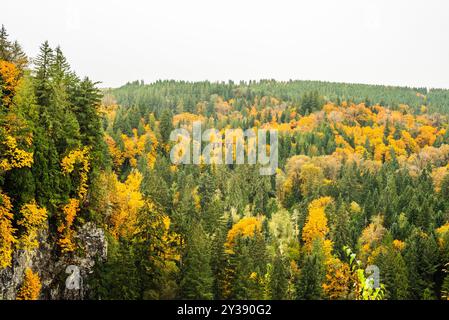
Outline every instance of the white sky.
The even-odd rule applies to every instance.
[[[306,1],[270,0],[163,0],[155,1],[121,0],[36,0],[2,1],[0,8],[0,24],[4,24],[12,38],[18,39],[28,54],[35,56],[42,41],[48,40],[53,47],[60,44],[74,70],[81,76],[87,75],[94,80],[103,82],[103,86],[119,86],[128,81],[140,79],[150,82],[159,79],[202,80],[243,80],[273,78],[280,80],[301,79],[437,87],[449,87],[449,0],[389,0],[313,0]]]

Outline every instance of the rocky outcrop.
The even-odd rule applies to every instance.
[[[103,230],[97,227],[92,223],[87,223],[77,230],[76,239],[79,248],[73,253],[69,254],[61,255],[57,253],[57,248],[55,239],[46,231],[42,231],[39,237],[40,248],[30,251],[18,250],[14,253],[11,267],[0,270],[0,299],[15,299],[18,290],[22,284],[24,276],[24,272],[27,268],[31,268],[34,272],[38,273],[42,284],[41,299],[84,299],[89,291],[88,282],[88,277],[93,271],[94,266],[97,261],[105,260],[107,256],[107,241]]]

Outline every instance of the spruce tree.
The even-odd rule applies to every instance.
[[[381,271],[380,275],[382,284],[383,282],[386,287],[386,295],[387,299],[396,300],[408,299],[408,288],[409,290],[408,273],[407,268],[404,260],[400,252],[392,246],[391,241],[382,253],[376,257],[375,263]]]
[[[273,264],[273,268],[271,277],[270,282],[271,299],[277,300],[281,300],[286,298],[288,283],[288,272],[286,264],[281,254],[278,249],[274,258]]]
[[[18,67],[18,68],[22,70],[27,66],[28,62],[28,57],[27,57],[18,41],[14,41],[11,46],[11,59]]]
[[[434,236],[425,234],[415,229],[407,241],[407,245],[405,253],[405,260],[408,270],[410,294],[412,299],[420,299],[424,298],[423,293],[426,292],[427,297],[434,294],[434,278],[438,265],[438,248]]]
[[[183,276],[181,283],[182,298],[187,299],[213,299],[213,277],[210,262],[211,264],[211,259],[210,244],[201,225],[197,223],[191,226],[191,233],[187,240],[187,248],[185,256],[183,260],[183,265],[184,269]]]
[[[321,240],[316,239],[313,244],[312,251],[304,256],[300,275],[299,280],[297,286],[297,295],[298,299],[313,300],[321,299],[323,292],[322,284],[325,278],[324,253]]]
[[[166,108],[162,112],[160,119],[160,123],[159,127],[161,136],[162,138],[162,142],[166,144],[170,141],[170,135],[173,129],[174,129],[173,126],[172,121],[173,115],[170,109]]]
[[[81,140],[84,145],[91,146],[94,150],[98,150],[102,144],[102,132],[99,113],[98,115],[98,107],[100,103],[101,95],[99,90],[96,86],[96,83],[92,82],[89,78],[84,78],[83,80],[77,83],[70,93],[71,107],[72,112],[75,114],[80,127]]]
[[[3,60],[10,61],[11,57],[11,47],[12,47],[10,42],[8,39],[9,36],[4,25],[2,25],[0,31],[0,60]]]
[[[53,51],[50,47],[48,41],[46,41],[41,45],[39,54],[34,61],[35,69],[36,94],[37,101],[39,105],[44,107],[49,105],[50,103],[51,87],[50,82],[51,72],[51,68],[54,58]]]

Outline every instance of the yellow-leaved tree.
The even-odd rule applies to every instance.
[[[123,155],[121,151],[118,147],[116,142],[115,141],[110,135],[106,134],[105,133],[104,139],[108,147],[109,153],[112,158],[113,163],[116,169],[120,168],[124,161]]]
[[[27,204],[23,205],[20,211],[22,218],[16,223],[24,229],[19,239],[19,242],[22,248],[26,250],[30,250],[39,247],[38,239],[37,239],[39,230],[45,227],[47,220],[47,210],[38,206],[34,200]]]
[[[33,160],[33,152],[28,152],[18,147],[17,139],[7,133],[6,136],[0,142],[0,173],[3,171],[8,171],[15,168],[31,167]],[[0,127],[0,131],[3,130]],[[0,132],[0,137],[2,136]]]
[[[332,255],[333,245],[332,241],[326,238],[329,232],[325,210],[328,205],[332,203],[333,199],[330,197],[322,197],[312,201],[309,205],[309,210],[307,219],[303,229],[302,238],[304,242],[304,247],[307,252],[312,252],[314,241],[320,241],[322,244],[324,253],[325,261],[324,261],[326,273],[325,278],[322,284],[323,289],[326,296],[331,299],[344,299],[350,294],[350,286],[351,274],[349,265]]]
[[[151,144],[151,148],[149,152],[147,153],[147,157],[148,165],[150,169],[153,169],[156,161],[157,155],[157,149],[159,145],[156,135],[151,129],[149,125],[146,125],[145,128],[147,139]]]
[[[3,105],[7,107],[11,104],[17,87],[20,80],[20,71],[14,63],[3,60],[0,60],[0,83],[2,87],[2,93],[1,97]]]
[[[62,253],[71,252],[76,249],[76,245],[74,241],[75,232],[72,227],[76,216],[79,210],[79,200],[75,199],[70,199],[68,203],[62,209],[62,218],[57,230],[60,235],[58,242]]]
[[[322,284],[325,295],[332,300],[347,299],[351,291],[350,285],[351,281],[351,270],[348,264],[335,257],[333,257],[326,262],[326,281]]]
[[[16,299],[19,300],[38,300],[40,293],[42,285],[38,274],[33,272],[30,268],[25,269],[25,274],[23,283],[17,294]]]
[[[302,233],[302,237],[306,250],[310,251],[312,249],[313,241],[318,238],[325,241],[325,248],[330,246],[329,240],[324,240],[329,231],[327,224],[327,220],[326,216],[325,211],[326,206],[332,202],[332,197],[322,197],[312,201],[309,205],[309,210],[306,222],[303,229]]]
[[[383,226],[383,216],[377,215],[372,218],[372,222],[363,230],[361,235],[359,239],[360,252],[362,261],[364,261],[371,255],[376,253],[375,249],[377,245],[379,245],[386,231],[386,230]]]
[[[16,230],[13,228],[12,223],[13,215],[11,211],[12,209],[12,205],[9,197],[5,194],[0,191],[0,269],[6,268],[11,265],[11,263],[13,248],[14,243],[17,241],[14,234]]]
[[[62,170],[64,174],[68,174],[72,173],[75,169],[77,164],[79,165],[79,179],[78,196],[81,200],[86,196],[88,188],[88,173],[90,169],[89,156],[89,147],[85,147],[81,149],[72,150],[67,156],[62,159],[61,164]]]
[[[126,159],[128,159],[130,164],[133,168],[137,167],[137,161],[136,156],[141,156],[145,150],[145,146],[147,138],[147,135],[142,135],[139,137],[137,129],[132,129],[133,135],[131,138],[124,134],[121,135],[124,147],[123,156]]]
[[[255,237],[256,233],[261,232],[262,224],[262,219],[255,217],[246,217],[243,218],[235,224],[233,226],[229,231],[227,236],[227,240],[225,246],[227,253],[233,253],[232,249],[238,237]]]
[[[142,175],[138,170],[133,170],[128,176],[125,183],[120,182],[114,174],[112,175],[113,183],[113,187],[111,200],[112,206],[112,211],[109,217],[109,230],[115,238],[122,237],[127,237],[132,235],[135,229],[138,213],[139,210],[143,207],[144,203],[143,197],[140,191],[140,187],[142,180]]]

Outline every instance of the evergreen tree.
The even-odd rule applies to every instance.
[[[51,86],[50,82],[51,72],[51,67],[53,63],[54,56],[53,51],[50,47],[48,41],[46,41],[41,45],[39,54],[34,61],[35,69],[36,95],[37,101],[39,105],[44,107],[50,105]]]
[[[321,299],[323,292],[322,284],[324,281],[325,274],[324,259],[324,254],[322,245],[321,240],[317,239],[313,243],[313,247],[311,252],[305,254],[303,261],[300,275],[298,283],[297,288],[298,299],[314,300]]]
[[[228,282],[226,269],[227,265],[227,256],[225,252],[226,232],[226,226],[225,221],[222,220],[219,226],[216,230],[214,236],[214,240],[212,244],[211,262],[211,266],[212,270],[214,283],[213,284],[214,299],[225,299],[227,292],[226,293]]]
[[[438,263],[438,250],[436,242],[433,236],[424,234],[415,229],[408,240],[405,255],[405,260],[408,270],[410,294],[411,294],[410,298],[417,299],[424,298],[423,293],[426,292],[428,296],[433,295],[434,285],[434,278]]]
[[[0,31],[0,60],[3,60],[10,61],[11,57],[11,44],[9,40],[8,39],[9,36],[4,25],[2,25]]]
[[[192,227],[191,233],[187,241],[187,248],[183,264],[184,270],[181,282],[182,298],[191,299],[213,299],[213,294],[212,290],[213,282],[212,272],[210,264],[211,260],[210,244],[201,224],[194,224]]]
[[[98,107],[100,103],[100,91],[96,87],[96,83],[92,82],[88,77],[77,83],[71,94],[70,98],[72,107],[71,106],[72,111],[76,116],[79,125],[82,143],[98,150],[102,143],[102,133],[100,119],[98,112]]]
[[[281,300],[286,298],[288,283],[288,271],[283,258],[278,249],[274,258],[272,275],[271,276],[270,290],[271,292],[271,299]]]
[[[386,295],[387,299],[396,300],[408,299],[408,288],[409,290],[408,273],[407,268],[404,260],[400,252],[396,249],[390,243],[380,255],[376,257],[375,263],[381,271],[381,281],[386,285]]]
[[[27,57],[18,41],[14,41],[11,48],[12,61],[22,70],[27,66],[28,62],[28,57]]]
[[[170,141],[170,135],[173,129],[172,119],[173,117],[172,113],[170,109],[167,108],[163,110],[161,115],[159,128],[162,139],[162,142],[166,144]]]

